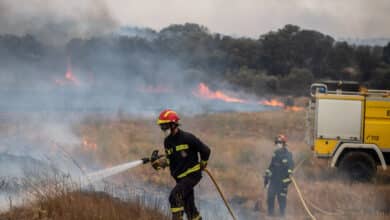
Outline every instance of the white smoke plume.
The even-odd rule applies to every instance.
[[[103,34],[111,31],[117,27],[117,23],[111,14],[104,1],[100,0],[91,0],[81,1],[71,0],[67,1],[57,0],[31,0],[27,1],[17,0],[0,0],[0,34],[8,34],[23,35],[30,34],[37,37],[45,43],[53,45],[64,44],[72,38],[79,37],[84,38]]]

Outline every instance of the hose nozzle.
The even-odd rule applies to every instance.
[[[150,162],[151,161],[150,158],[142,158],[143,164],[146,164]]]
[[[148,164],[146,163],[152,162],[152,163],[157,160],[163,157],[164,157],[164,155],[160,155],[158,154],[158,150],[154,150],[150,158],[142,158],[143,164]]]

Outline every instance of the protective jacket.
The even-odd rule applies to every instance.
[[[266,184],[269,182],[271,186],[272,186],[277,189],[281,189],[287,187],[291,182],[290,176],[292,173],[294,165],[291,152],[290,153],[286,147],[282,147],[282,148],[275,150],[270,164],[265,174],[265,180]]]
[[[269,186],[267,196],[268,214],[273,216],[274,212],[274,208],[275,196],[277,198],[279,205],[281,215],[284,216],[286,208],[288,186],[291,182],[290,176],[292,172],[294,165],[292,157],[292,154],[288,151],[286,147],[282,147],[282,148],[275,150],[269,167],[266,171],[264,182],[266,186],[269,182]]]
[[[192,173],[199,172],[200,174],[200,161],[208,161],[210,154],[210,150],[208,146],[207,146],[196,137],[192,134],[179,129],[177,133],[169,135],[164,141],[164,145],[166,154],[168,160],[171,176],[177,181],[183,178]],[[200,160],[198,159],[200,154]]]

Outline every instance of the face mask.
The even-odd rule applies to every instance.
[[[170,130],[168,129],[166,130],[162,130],[162,131],[164,135],[164,137],[168,137],[170,134]]]
[[[282,148],[283,146],[283,144],[282,143],[278,143],[276,144],[277,148]]]
[[[169,124],[161,124],[160,127],[164,135],[164,137],[165,137],[169,136],[170,132],[170,128]]]

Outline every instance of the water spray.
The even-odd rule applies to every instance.
[[[101,170],[87,174],[86,178],[87,178],[90,183],[92,183],[103,179],[114,175],[136,167],[145,163],[144,162],[143,160],[137,160],[135,161],[134,161],[122,164],[116,166]]]
[[[154,150],[150,158],[143,158],[143,159],[130,162],[122,164],[109,168],[97,171],[86,175],[86,177],[89,183],[92,183],[103,179],[114,175],[139,166],[143,164],[152,163],[157,160],[165,156],[163,155],[158,155],[158,150]],[[234,214],[232,209],[226,199],[226,198],[222,192],[221,188],[220,188],[215,179],[211,173],[208,169],[204,169],[204,172],[206,172],[212,181],[218,192],[223,201],[231,216],[233,220],[237,219]]]
[[[143,158],[140,160],[138,160],[122,164],[112,167],[104,169],[94,172],[87,174],[86,177],[89,183],[97,182],[98,181],[117,174],[125,171],[139,166],[143,164],[148,164],[146,163],[152,162],[161,158],[165,156],[161,155],[158,155],[158,150],[154,150],[150,158]]]

